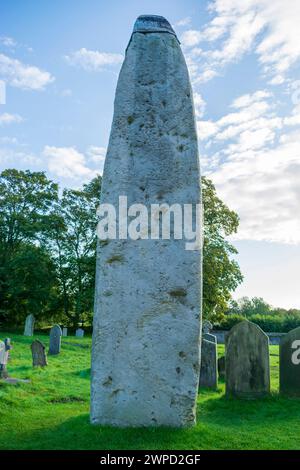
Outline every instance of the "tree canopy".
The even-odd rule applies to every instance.
[[[96,228],[97,221],[96,210],[99,203],[101,187],[101,176],[97,177],[79,189],[66,188],[60,191],[56,183],[48,179],[45,173],[7,169],[0,174],[0,321],[15,325],[22,324],[28,313],[33,313],[38,320],[45,323],[55,321],[75,326],[83,322],[90,324],[92,318],[95,275]],[[218,198],[213,184],[208,178],[202,178],[204,211],[203,286],[203,316],[215,320],[221,318],[227,310],[231,294],[243,279],[238,264],[232,257],[237,251],[227,238],[237,231],[239,220],[237,214],[232,211]]]

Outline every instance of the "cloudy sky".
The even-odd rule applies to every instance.
[[[79,186],[102,170],[112,117],[114,93],[118,74],[135,18],[141,14],[159,14],[168,18],[178,34],[188,65],[194,90],[202,173],[212,178],[222,199],[241,216],[240,230],[234,242],[240,252],[237,258],[246,279],[235,295],[261,296],[275,306],[300,307],[300,213],[300,0],[126,0],[76,0],[44,1],[0,0],[0,79],[6,83],[6,101],[0,84],[0,170],[11,167],[46,171],[49,177],[60,182],[62,186]]]

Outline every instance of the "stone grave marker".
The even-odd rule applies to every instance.
[[[225,356],[220,356],[222,357],[218,358],[218,375],[220,379],[225,379]]]
[[[80,338],[84,337],[84,330],[82,328],[78,328],[76,331],[75,336]]]
[[[62,333],[61,329],[59,325],[54,325],[51,329],[50,334],[49,351],[49,355],[56,355],[60,353],[61,345],[61,339]]]
[[[68,335],[68,328],[64,327],[62,331],[62,335],[63,337],[67,337]]]
[[[300,397],[300,327],[299,327],[292,330],[281,339],[280,346],[280,383],[280,393],[284,395],[295,396]]]
[[[201,362],[200,373],[199,386],[214,389],[216,389],[218,384],[217,373],[217,346],[216,342],[212,342],[202,338],[201,355]]]
[[[24,336],[33,336],[34,332],[34,328],[35,320],[34,316],[31,314],[27,316],[25,321]]]
[[[232,328],[226,338],[226,356],[225,365],[226,369],[225,373],[226,381],[226,394],[236,396],[247,398],[254,398],[263,396],[270,392],[270,376],[269,353],[269,343],[268,336],[258,326],[246,320],[239,323]]]
[[[4,341],[0,341],[0,378],[5,380],[8,376],[7,369],[7,365],[9,356],[9,352],[11,349],[10,339],[7,337]]]
[[[47,358],[45,345],[39,340],[37,339],[31,344],[32,358],[33,366],[40,366],[42,367],[47,366]]]

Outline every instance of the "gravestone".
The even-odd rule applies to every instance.
[[[80,328],[79,327],[76,331],[75,336],[80,338],[84,337],[84,330]]]
[[[201,197],[201,183],[192,92],[187,67],[175,32],[165,18],[148,14],[137,19],[127,48],[116,91],[113,121],[105,164],[101,194],[101,205],[109,204],[118,210],[126,199],[129,209],[138,203],[157,222],[161,221],[167,210],[171,217],[170,237],[162,238],[161,229],[154,233],[149,224],[135,238],[123,233],[123,215],[117,220],[118,234],[98,243],[92,355],[91,419],[92,424],[105,424],[117,426],[165,426],[182,427],[195,425],[200,365],[199,347],[201,327],[201,243],[188,248],[184,237],[176,238],[173,213],[166,208],[175,206],[182,210],[186,204],[193,206],[194,214],[199,212]],[[153,208],[163,207],[160,213]]]
[[[226,358],[225,365],[226,369],[225,373],[226,379],[226,394],[248,398],[256,398],[270,393],[270,376],[269,353],[269,342],[268,337],[258,326],[251,322],[245,320],[239,323],[232,328],[226,338]]]
[[[300,327],[292,330],[281,339],[280,346],[280,393],[286,395],[300,397]]]
[[[67,337],[68,333],[68,328],[64,327],[62,331],[62,335],[63,337]]]
[[[205,339],[203,339],[201,345],[201,362],[200,373],[199,386],[214,389],[216,389],[218,384],[217,375],[217,347],[216,342],[212,342]]]
[[[217,343],[217,339],[216,336],[213,335],[209,332],[211,331],[213,326],[211,322],[207,320],[206,319],[203,323],[202,330],[202,340],[205,339],[209,341]]]
[[[62,333],[61,329],[59,325],[54,325],[51,329],[50,334],[49,351],[49,355],[56,355],[60,353],[61,345],[61,339]]]
[[[24,336],[33,336],[34,332],[34,328],[35,320],[34,316],[31,314],[27,316],[25,321]]]
[[[220,356],[222,357],[218,358],[218,375],[220,379],[225,379],[225,356]]]
[[[7,365],[9,357],[9,352],[11,349],[10,339],[6,338],[4,341],[0,341],[0,379],[4,379],[8,377],[7,370]]]
[[[32,358],[33,366],[40,366],[42,367],[47,366],[47,358],[45,345],[39,340],[37,339],[31,344]]]

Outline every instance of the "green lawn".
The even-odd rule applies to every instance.
[[[103,450],[120,449],[272,449],[300,449],[300,400],[280,398],[278,394],[278,347],[274,346],[270,347],[272,371],[272,396],[261,400],[246,401],[225,398],[223,382],[217,392],[201,391],[198,402],[198,423],[196,427],[184,430],[164,428],[154,429],[120,429],[105,427],[97,427],[89,425],[89,384],[91,339],[63,338],[62,353],[58,356],[48,357],[49,366],[44,369],[32,369],[30,346],[32,338],[2,333],[0,338],[11,337],[14,347],[8,369],[11,376],[30,379],[31,383],[14,385],[0,383],[0,449],[99,449]],[[41,340],[48,345],[48,336],[37,335]],[[65,343],[65,341],[82,344],[84,348]],[[219,353],[223,352],[223,346],[219,346]]]

